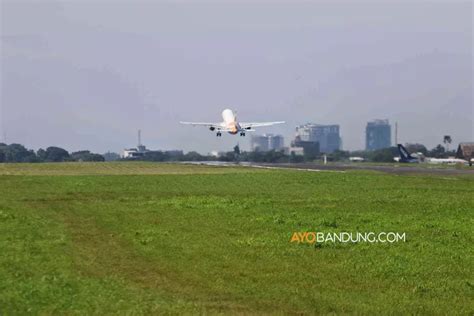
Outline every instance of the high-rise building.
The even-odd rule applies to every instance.
[[[277,151],[282,150],[284,145],[284,141],[283,136],[279,135],[268,134],[264,134],[262,135],[253,135],[251,138],[251,147],[253,151],[259,151],[264,152],[273,150]]]
[[[300,141],[307,142],[315,142],[319,143],[319,148],[320,152],[325,153],[331,153],[335,151],[340,149],[341,145],[341,140],[339,132],[339,125],[323,125],[317,124],[310,123],[303,125],[296,127],[296,136]]]
[[[378,149],[387,148],[391,146],[391,127],[388,119],[380,120],[382,119],[377,119],[367,123],[366,132],[366,150],[374,150]]]

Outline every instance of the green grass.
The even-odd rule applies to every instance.
[[[202,165],[195,165],[183,164],[138,162],[128,161],[130,162],[111,162],[107,163],[99,162],[75,162],[53,163],[25,163],[21,164],[5,163],[0,163],[0,175],[43,175],[47,176],[56,175],[60,176],[73,175],[153,175],[176,174],[221,174],[228,171],[226,166],[217,167]],[[247,172],[254,172],[246,168],[241,168],[235,167],[231,173]]]
[[[474,314],[473,226],[474,220],[474,176],[401,176],[359,171],[342,173],[287,170],[257,170],[249,168],[196,166],[146,163],[16,164],[0,165],[0,313],[5,314],[84,314],[213,313],[400,314]],[[289,242],[292,233],[303,231],[332,232],[406,232],[407,241],[393,244],[298,244]]]

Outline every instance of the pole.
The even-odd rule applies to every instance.
[[[395,122],[395,146],[399,145],[398,144],[398,124],[399,123]]]

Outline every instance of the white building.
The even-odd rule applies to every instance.
[[[138,130],[138,143],[137,148],[124,149],[122,154],[122,158],[127,159],[134,159],[142,157],[145,153],[150,151],[146,149],[146,146],[141,143],[141,130]]]
[[[124,149],[122,154],[122,158],[127,159],[132,159],[142,157],[148,151],[145,146],[139,146],[138,150],[137,148]]]

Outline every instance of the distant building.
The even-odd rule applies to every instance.
[[[216,150],[214,150],[210,152],[209,151],[208,156],[216,157],[219,157],[220,156],[218,151]]]
[[[459,144],[456,154],[456,158],[467,160],[471,165],[474,158],[474,142],[463,142]]]
[[[391,147],[391,127],[389,123],[388,119],[382,120],[378,119],[367,123],[366,130],[366,150],[375,150],[385,148]]]
[[[120,155],[116,153],[112,152],[108,152],[102,155],[104,157],[105,161],[114,161],[120,159]]]
[[[133,148],[125,149],[124,150],[122,154],[122,158],[127,159],[134,159],[139,158],[144,156],[146,152],[150,152],[147,150],[146,146],[141,143],[141,130],[138,130],[138,143],[137,148]]]
[[[319,155],[320,153],[320,146],[319,142],[315,141],[304,141],[298,136],[297,135],[295,139],[291,144],[293,148],[302,148],[305,155],[311,157],[315,157]]]
[[[290,155],[303,156],[304,154],[304,148],[302,147],[286,147],[285,149],[285,153],[286,155]]]
[[[270,134],[269,137],[269,149],[271,150],[280,151],[278,150],[283,150],[284,146],[284,140],[283,136],[279,135],[274,135],[274,136]]]
[[[143,157],[146,152],[148,152],[149,151],[145,148],[144,147],[146,146],[140,146],[142,147],[141,150],[140,150],[136,148],[124,149],[122,156],[122,158],[127,159],[133,159]]]
[[[309,123],[304,125],[298,126],[296,129],[296,135],[295,142],[298,138],[298,140],[304,142],[308,142],[319,143],[319,151],[325,153],[331,153],[341,148],[340,128],[339,125],[324,125]]]
[[[268,141],[268,140],[265,136],[261,135],[252,135],[251,140],[251,147],[252,151],[256,151],[265,152],[269,150]]]
[[[268,134],[264,134],[262,135],[253,135],[251,138],[251,147],[252,151],[256,151],[265,152],[273,150],[278,151],[283,149],[284,145],[284,140],[283,136],[279,135]]]

